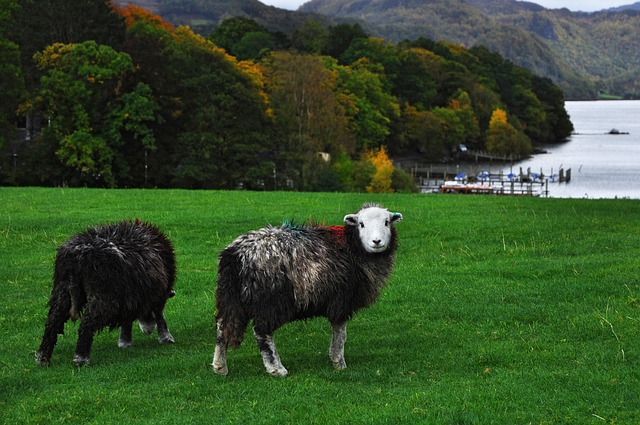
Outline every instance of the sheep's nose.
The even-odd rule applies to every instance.
[[[380,245],[381,241],[380,239],[375,239],[377,240],[372,240],[373,244],[377,246]]]

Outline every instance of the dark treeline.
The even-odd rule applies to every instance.
[[[415,190],[411,177],[394,167],[389,157],[412,156],[428,162],[448,159],[459,145],[506,154],[528,156],[536,144],[560,142],[568,137],[573,129],[564,107],[563,93],[548,79],[538,77],[482,47],[471,48],[423,39],[393,44],[369,36],[357,25],[343,24],[327,27],[310,20],[290,36],[270,32],[246,17],[227,19],[205,38],[184,27],[174,28],[157,16],[135,6],[114,9],[109,1],[0,0],[0,146],[2,153],[0,176],[2,184],[122,187],[168,187],[271,190],[392,191]]]

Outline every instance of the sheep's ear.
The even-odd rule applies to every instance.
[[[349,214],[344,217],[344,223],[348,225],[357,225],[358,223],[358,218],[357,214]]]
[[[403,217],[401,213],[397,212],[392,212],[394,213],[390,213],[390,219],[392,223],[396,223],[402,221]]]

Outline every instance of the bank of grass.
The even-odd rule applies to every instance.
[[[635,423],[640,416],[640,201],[621,200],[567,200],[479,196],[327,194],[185,191],[0,188],[0,303],[1,423],[186,423],[440,423],[444,424],[531,423]],[[229,375],[221,378],[210,370],[214,341],[214,284],[217,252],[242,232],[289,218],[336,224],[366,201],[377,201],[404,214],[405,220],[398,225],[400,239],[397,266],[377,305],[359,313],[350,324],[346,352],[348,370],[333,371],[327,356],[330,328],[323,318],[289,324],[276,333],[277,346],[290,377],[278,380],[266,375],[251,334],[239,350],[229,352]],[[78,324],[68,323],[47,369],[35,365],[34,354],[42,335],[56,247],[68,237],[90,225],[137,217],[156,223],[175,243],[179,269],[176,297],[168,302],[166,317],[178,344],[161,347],[154,337],[134,332],[134,346],[128,350],[117,349],[117,333],[105,331],[94,339],[91,367],[78,369],[71,365]]]

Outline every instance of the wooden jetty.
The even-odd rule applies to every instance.
[[[524,170],[520,166],[518,172],[506,172],[501,168],[498,172],[487,171],[487,165],[471,164],[462,166],[450,164],[438,164],[422,165],[415,164],[407,169],[412,175],[422,193],[463,194],[485,194],[519,196],[549,196],[549,183],[568,183],[571,179],[571,169],[560,169],[557,175],[552,171],[548,174],[541,172],[532,172],[531,167]]]

